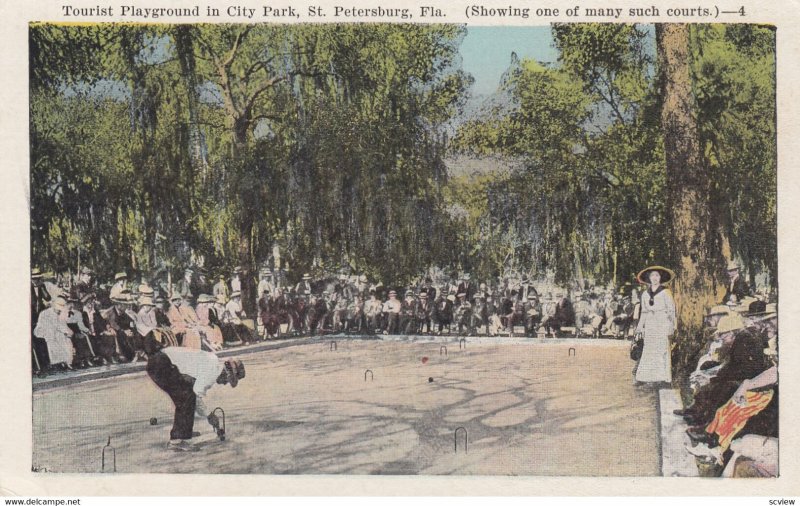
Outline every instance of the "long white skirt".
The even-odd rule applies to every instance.
[[[666,333],[666,328],[662,329],[660,325],[649,325],[644,334],[644,343],[643,352],[636,371],[635,379],[640,382],[671,382],[671,354],[669,341],[669,337]]]
[[[74,356],[74,348],[71,340],[63,334],[56,334],[45,339],[51,364],[56,364],[65,363],[69,365],[72,363]]]

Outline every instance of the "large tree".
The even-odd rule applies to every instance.
[[[697,120],[696,104],[690,72],[689,25],[668,23],[656,25],[656,38],[662,102],[661,109],[661,126],[663,131],[668,209],[668,218],[665,243],[670,249],[669,256],[675,264],[677,277],[674,283],[679,326],[684,332],[701,326],[704,310],[713,305],[715,300],[716,274],[721,256],[710,227],[712,220],[710,209],[710,178],[700,151]]]

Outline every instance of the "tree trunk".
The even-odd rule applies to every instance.
[[[196,67],[194,53],[194,45],[190,25],[175,25],[174,30],[174,39],[182,76],[187,90],[187,104],[189,116],[189,144],[188,148],[190,161],[194,174],[199,174],[205,183],[207,175],[207,163],[204,139],[199,124]]]
[[[664,236],[668,253],[677,274],[674,285],[679,331],[688,335],[702,324],[703,312],[714,303],[715,269],[719,255],[714,247],[713,235],[710,229],[710,195],[709,178],[704,168],[700,153],[694,101],[689,66],[689,37],[687,24],[656,24],[656,35],[662,96],[661,122],[664,136],[669,227]]]

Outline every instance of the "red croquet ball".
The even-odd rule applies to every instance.
[[[421,361],[422,361],[423,364],[427,363],[429,359],[427,358],[429,357],[422,357]]]

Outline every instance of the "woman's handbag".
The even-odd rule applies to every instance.
[[[642,336],[639,334],[637,334],[634,339],[631,345],[630,352],[630,358],[635,361],[639,361],[641,357],[643,352],[644,342]]]

